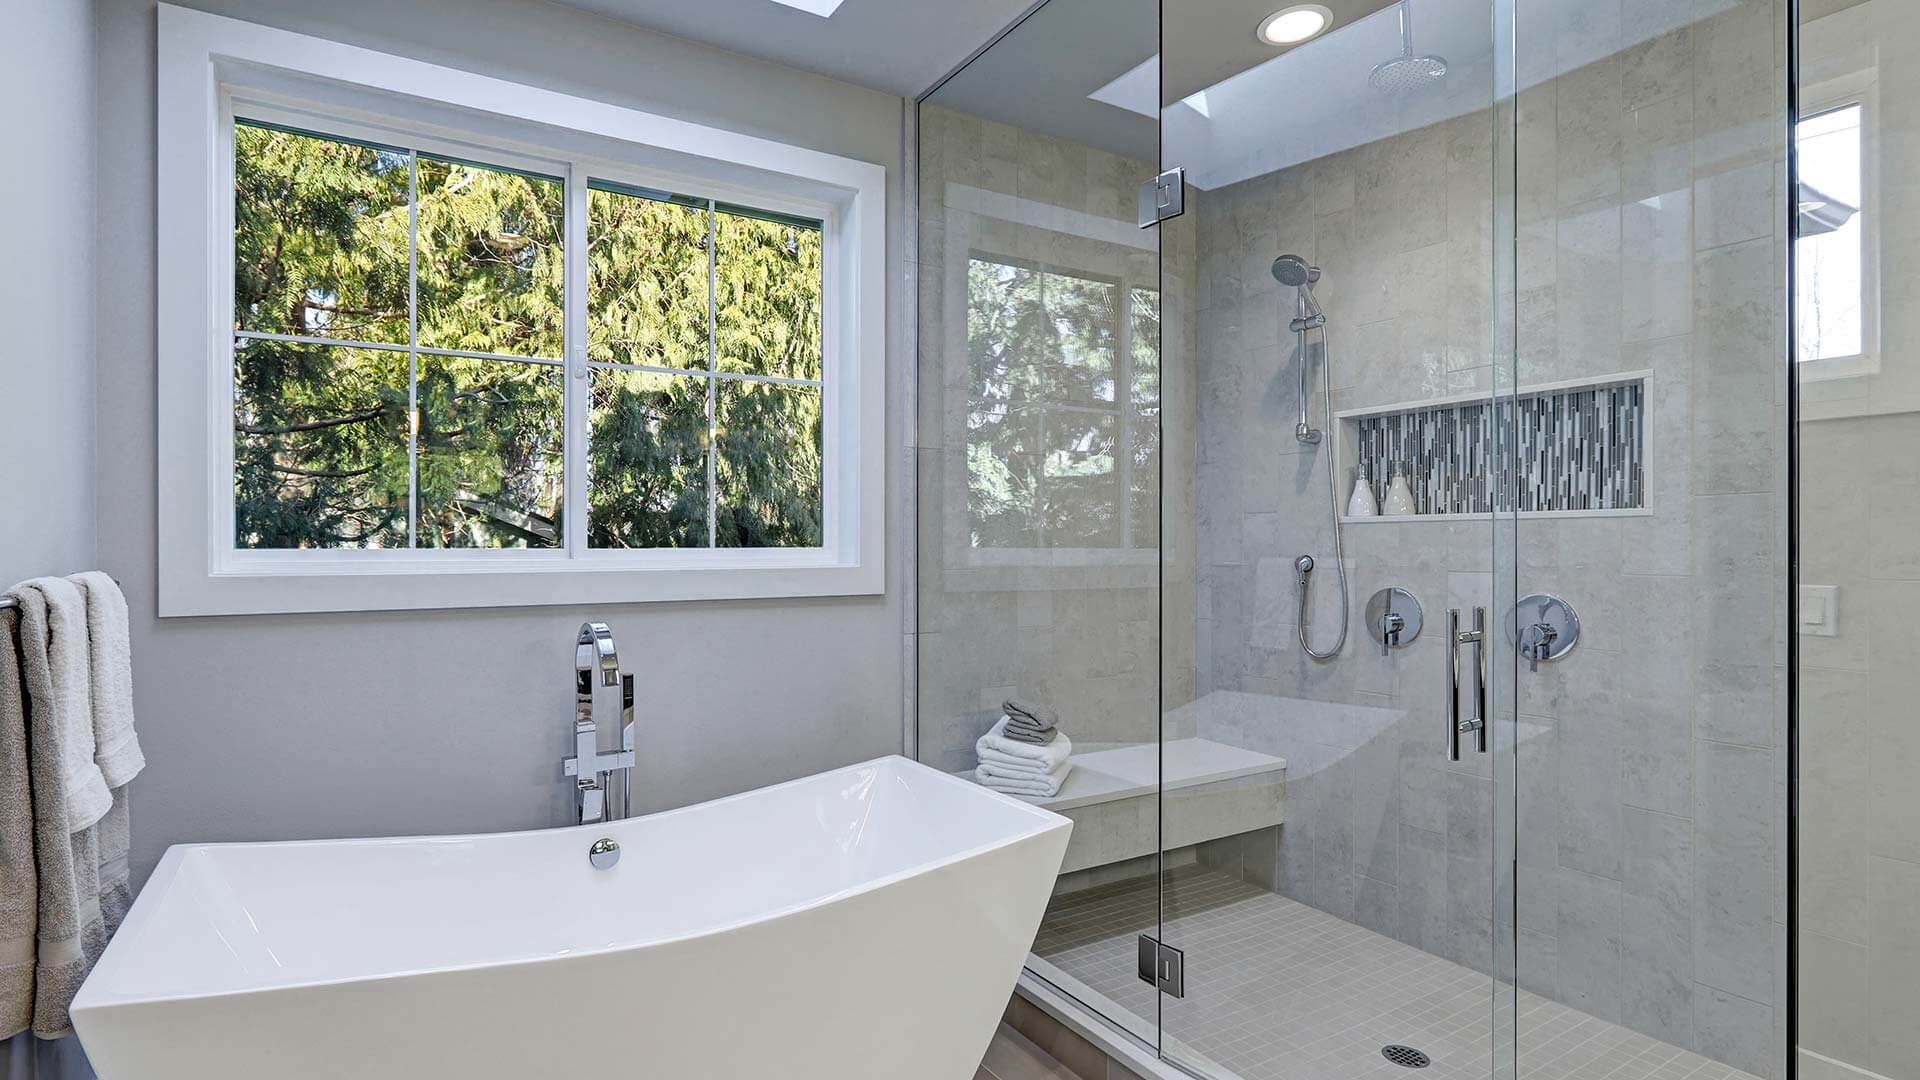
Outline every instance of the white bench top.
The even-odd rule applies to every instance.
[[[1034,801],[1037,805],[1057,811],[1148,795],[1157,789],[1174,790],[1260,774],[1284,772],[1288,763],[1282,758],[1201,738],[1183,738],[1161,744],[1139,743],[1074,753],[1070,759],[1075,766],[1057,796]]]

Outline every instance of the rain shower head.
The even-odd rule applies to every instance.
[[[1445,59],[1435,55],[1416,55],[1413,49],[1410,0],[1400,0],[1399,12],[1402,47],[1402,54],[1376,65],[1369,76],[1369,84],[1377,91],[1390,96],[1397,96],[1418,91],[1437,84],[1445,77],[1448,69]]]

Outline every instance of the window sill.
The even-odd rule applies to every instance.
[[[424,561],[437,553],[393,552],[397,558],[324,558],[307,562],[316,553],[236,552],[228,567],[195,575],[163,574],[158,602],[161,617],[571,605],[866,595],[884,592],[884,569],[873,559],[867,565],[836,563],[816,550],[677,553],[635,559],[619,554],[578,559],[513,552],[476,552],[445,561]]]

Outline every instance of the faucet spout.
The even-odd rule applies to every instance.
[[[596,669],[600,674],[600,685],[609,687],[619,685],[620,668],[617,650],[612,632],[607,624],[598,622],[582,623],[577,640],[576,670],[581,689],[591,691],[591,675]]]

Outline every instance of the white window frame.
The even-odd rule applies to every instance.
[[[162,3],[159,8],[158,163],[159,606],[161,616],[536,605],[870,594],[885,591],[885,171],[883,166]],[[567,250],[584,251],[588,178],[693,194],[823,221],[823,544],[818,548],[604,550],[587,548],[583,500],[569,500],[561,550],[254,550],[235,547],[232,465],[232,124],[237,102],[244,116],[544,172],[567,181]],[[586,467],[585,261],[570,259],[566,287],[567,476],[583,478]]]

